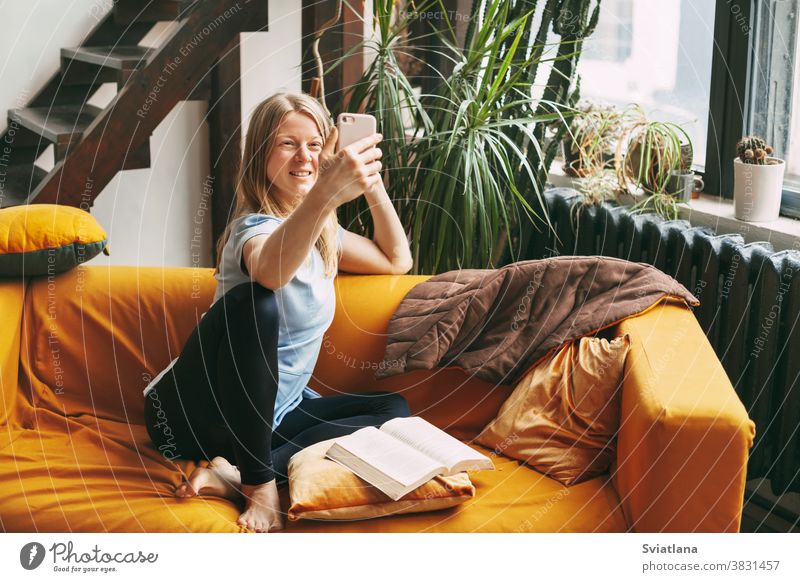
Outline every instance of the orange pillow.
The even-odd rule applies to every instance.
[[[571,485],[590,479],[606,472],[615,455],[615,435],[619,427],[621,388],[625,359],[630,347],[630,339],[627,334],[610,342],[601,338],[584,337],[568,344],[551,357],[542,361],[525,375],[502,406],[496,418],[488,424],[476,438],[476,442],[506,456],[522,461],[566,485]]]
[[[288,465],[290,505],[287,518],[292,521],[303,519],[334,520],[360,520],[396,514],[437,510],[454,506],[474,497],[475,490],[466,471],[449,476],[437,476],[395,501],[381,491],[360,478],[348,469],[325,457],[325,453],[335,439],[329,439],[307,447],[292,456]]]

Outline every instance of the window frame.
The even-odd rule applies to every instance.
[[[732,161],[735,156],[736,143],[743,134],[745,113],[748,105],[748,86],[751,54],[749,32],[752,22],[751,2],[747,0],[716,1],[707,140],[704,179],[706,190],[719,193],[723,198],[733,198],[733,172]]]
[[[755,52],[763,47],[755,47],[753,40],[759,30],[759,19],[768,14],[776,14],[778,3],[774,0],[761,0],[770,4],[756,6],[753,0],[727,0],[716,2],[707,141],[706,159],[703,173],[706,190],[728,199],[733,199],[733,160],[736,155],[736,143],[745,133],[772,134],[771,123],[760,120],[762,127],[758,127],[752,112],[753,104],[758,97],[753,77],[753,65],[759,56]],[[785,177],[780,214],[792,217],[800,217],[800,188],[787,182]]]

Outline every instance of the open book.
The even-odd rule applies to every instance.
[[[342,465],[395,500],[400,498],[437,475],[449,475],[468,470],[494,470],[494,465],[490,458],[476,451],[420,417],[397,417],[386,422],[378,429],[372,426],[360,429],[349,435],[336,439],[326,453],[326,457]]]

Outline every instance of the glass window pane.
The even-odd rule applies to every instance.
[[[775,155],[780,158],[785,158],[787,163],[786,170],[786,181],[796,188],[800,185],[800,37],[800,29],[797,25],[797,11],[793,12],[794,21],[791,25],[794,29],[794,46],[789,45],[789,58],[793,72],[791,82],[791,103],[790,124],[782,124],[788,134],[788,152],[783,152],[777,150]]]
[[[798,76],[800,69],[798,54],[798,8],[796,2],[775,0],[771,2],[756,3],[754,7],[755,15],[752,36],[753,46],[750,69],[750,91],[746,124],[747,132],[762,137],[773,147],[775,156],[787,161],[785,184],[797,190],[800,180],[800,141],[797,134],[800,129],[800,98],[798,94]]]
[[[578,67],[581,78],[581,97],[587,100],[624,106],[629,103],[639,103],[651,119],[679,123],[687,131],[694,145],[694,164],[702,168],[705,162],[713,42],[715,6],[713,0],[664,0],[658,1],[602,0],[597,30],[586,40]]]

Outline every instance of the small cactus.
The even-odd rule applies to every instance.
[[[755,136],[745,136],[737,144],[737,155],[743,163],[751,164],[764,165],[767,163],[767,157],[773,153],[773,148],[766,143],[762,138]]]

